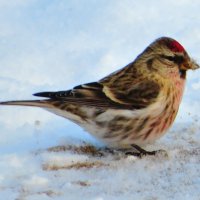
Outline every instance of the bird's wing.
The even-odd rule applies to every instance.
[[[36,96],[45,97],[51,99],[55,101],[60,101],[73,103],[77,103],[83,105],[93,106],[106,108],[106,107],[118,109],[137,109],[144,108],[153,103],[158,95],[159,91],[159,85],[152,81],[145,80],[136,84],[130,88],[120,90],[116,87],[109,87],[105,84],[100,82],[94,82],[77,86],[71,90],[54,92],[44,92],[33,94]]]
[[[138,109],[144,108],[155,102],[157,97],[158,97],[160,91],[160,87],[159,84],[151,80],[141,80],[141,81],[130,84],[124,85],[122,83],[121,87],[114,87],[114,85],[106,86],[104,86],[104,92],[108,98],[112,99],[111,100],[121,104],[128,105],[132,106],[133,108]]]

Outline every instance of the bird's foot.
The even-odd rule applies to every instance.
[[[167,152],[164,150],[148,151],[147,151],[136,145],[130,145],[138,152],[133,151],[129,151],[124,154],[129,155],[135,156],[141,158],[145,156],[149,156],[147,155],[154,156],[160,154],[164,155],[164,157],[168,157]]]

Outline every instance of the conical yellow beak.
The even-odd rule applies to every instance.
[[[200,64],[199,66],[194,60],[191,60],[188,62],[183,63],[180,67],[180,69],[185,70],[187,70],[192,69],[190,70],[195,70],[199,68],[200,68]]]

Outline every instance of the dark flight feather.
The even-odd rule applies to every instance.
[[[137,109],[144,108],[151,104],[156,98],[159,92],[159,86],[155,83],[151,81],[144,81],[133,85],[135,86],[128,90],[119,91],[119,89],[114,87],[110,87],[110,95],[104,91],[104,87],[103,83],[95,82],[90,83],[81,85],[75,87],[71,90],[54,92],[44,92],[33,94],[36,96],[45,97],[50,99],[55,100],[83,105],[89,106],[104,107],[108,107],[117,109]],[[115,96],[114,100],[111,96]]]

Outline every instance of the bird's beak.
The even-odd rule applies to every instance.
[[[200,66],[196,63],[197,62],[193,60],[189,60],[189,62],[187,62],[183,63],[180,67],[180,69],[185,70],[190,70],[188,69],[195,70],[197,69],[200,68]]]

